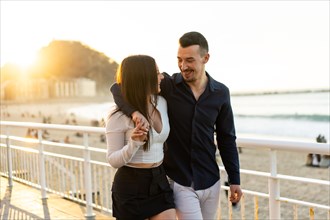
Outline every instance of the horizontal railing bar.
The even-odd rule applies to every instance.
[[[320,154],[330,155],[330,144],[328,143],[321,143],[300,141],[282,140],[273,140],[258,138],[237,138],[237,145],[239,146],[251,148],[258,148],[267,149],[267,148],[275,150],[294,151],[295,151]]]
[[[11,148],[14,149],[24,151],[26,152],[39,153],[39,151],[35,149],[23,147],[21,146],[11,145]],[[6,145],[3,146],[2,144],[1,147],[6,147]]]
[[[81,158],[65,155],[55,153],[44,151],[44,154],[48,156],[51,156],[59,158],[71,159],[72,160],[83,162],[84,160],[85,159]],[[102,162],[93,160],[90,160],[91,165],[92,164],[96,164],[104,166],[110,166],[111,168],[111,165],[107,163]]]
[[[78,149],[83,150],[84,148],[84,146],[82,145],[71,144],[65,143],[55,142],[43,140],[43,141],[40,142],[43,144],[49,146],[55,146],[67,148]]]
[[[257,176],[269,177],[270,175],[270,173],[260,171],[248,170],[244,169],[240,169],[240,173],[247,174],[249,174]],[[225,166],[219,166],[219,168],[221,171],[225,171],[226,172],[225,168],[223,167]]]
[[[106,149],[91,147],[88,148],[88,149],[93,152],[105,153],[108,151]]]
[[[325,180],[321,180],[309,178],[300,177],[284,175],[280,174],[277,174],[277,176],[275,178],[285,180],[289,180],[302,182],[309,183],[314,183],[322,185],[326,185],[330,186],[330,181]],[[271,177],[273,178],[275,177]]]
[[[242,189],[242,192],[246,194],[255,195],[266,198],[269,198],[269,194],[265,193],[258,192],[244,189]]]
[[[44,140],[42,140],[41,143],[48,146],[56,146],[70,148],[79,149],[83,149],[85,148],[81,145],[77,145],[64,143],[50,141]],[[38,139],[32,138],[28,138],[16,136],[8,136],[8,139],[16,141],[24,142],[33,143],[37,144],[40,143]],[[3,135],[4,136],[0,138],[7,138],[7,136]]]
[[[272,140],[260,138],[241,138],[237,137],[237,145],[242,146],[248,148],[256,148],[269,149],[291,151],[295,151],[313,153],[321,154],[330,155],[330,143],[320,143],[300,141],[282,140]],[[52,129],[72,131],[78,131],[90,133],[104,133],[105,129],[100,127],[82,126],[68,125],[50,124],[27,122],[21,123],[23,122],[4,121],[0,121],[0,125],[14,127],[24,127],[46,129]]]
[[[11,136],[13,135],[8,136],[2,135],[4,137],[0,137],[4,139],[5,138],[7,138],[11,140],[23,142],[32,143],[39,143],[38,140],[39,139],[30,138],[15,136]]]
[[[314,203],[302,201],[301,200],[297,200],[284,197],[280,197],[278,200],[282,202],[293,203],[293,204],[302,205],[310,207],[320,208],[321,209],[330,210],[330,206],[322,205]]]
[[[330,181],[326,180],[322,180],[309,178],[293,176],[278,174],[274,177],[269,174],[271,173],[256,171],[252,170],[240,169],[240,173],[243,174],[248,174],[258,176],[266,177],[274,179],[290,180],[295,181],[309,183],[314,183],[322,185],[329,185],[330,187]],[[225,171],[224,167],[223,166],[219,166],[220,170]]]
[[[66,155],[54,153],[50,152],[44,151],[44,155],[51,156],[55,157],[68,159],[82,162],[84,161],[84,158],[80,158]]]
[[[63,143],[48,141],[43,140],[41,143],[48,146],[55,146],[69,148],[84,150],[85,148],[85,146],[81,145],[73,144]],[[105,149],[98,148],[92,147],[88,147],[89,150],[93,152],[98,152],[105,153],[108,151]]]
[[[308,207],[313,207],[328,210],[330,210],[330,206],[322,205],[314,203],[302,201],[301,200],[297,200],[284,197],[280,197],[280,198],[276,200],[283,202],[291,203],[299,205],[307,206]],[[265,193],[258,192],[244,189],[242,189],[242,192],[245,194],[254,195],[266,198],[269,198],[269,194]],[[221,188],[225,190],[229,190],[229,187],[227,186],[222,185]]]
[[[308,178],[293,176],[278,174],[275,176],[271,176],[270,173],[263,172],[250,170],[240,169],[240,173],[243,174],[248,174],[257,176],[261,176],[270,178],[275,179],[289,180],[302,182],[309,183],[316,183],[322,185],[329,185],[330,187],[330,181],[326,180],[322,180],[316,179]]]
[[[91,160],[91,163],[98,165],[105,166],[110,166],[110,167],[112,166],[108,163],[103,162],[99,161],[95,161]]]
[[[242,192],[245,194],[254,195],[266,198],[269,198],[269,194],[260,192],[253,191],[244,189],[242,189]],[[229,186],[227,186],[221,185],[221,189],[227,190],[228,191],[230,189]]]
[[[21,123],[23,122],[5,121],[0,121],[0,125],[14,127],[23,127],[39,129],[51,129],[60,130],[73,131],[77,131],[89,133],[103,133],[105,132],[105,128],[98,127],[84,126],[67,125],[55,124],[36,123],[32,122],[27,122]]]
[[[80,149],[82,150],[86,148],[82,145],[71,144],[65,143],[42,140],[41,143],[47,146],[54,146],[68,148],[76,149]],[[39,140],[30,138],[26,138],[15,136],[8,136],[9,140],[14,140],[22,142],[36,143],[36,144],[40,143]],[[105,153],[108,151],[105,149],[97,148],[93,147],[89,147],[89,150],[95,152]],[[0,138],[8,138],[4,135],[1,136],[4,136]]]
[[[270,177],[270,173],[265,172],[257,171],[252,170],[240,169],[240,173],[245,174],[249,174],[257,176]]]

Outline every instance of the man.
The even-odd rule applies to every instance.
[[[177,58],[179,68],[181,73],[176,73],[171,76],[165,73],[161,85],[161,94],[168,102],[168,114],[171,128],[169,136],[166,142],[164,164],[167,175],[170,179],[175,201],[178,219],[215,219],[220,195],[220,175],[216,158],[216,147],[214,141],[214,131],[216,134],[217,144],[223,163],[228,174],[231,195],[230,199],[232,203],[238,203],[242,195],[240,184],[239,161],[237,148],[234,122],[230,99],[229,89],[225,85],[214,80],[205,70],[205,66],[209,59],[208,44],[204,36],[197,32],[187,32],[180,38]],[[134,120],[144,121],[140,114],[125,103],[121,97],[119,85],[114,84],[111,89],[116,103],[125,113],[132,116]]]

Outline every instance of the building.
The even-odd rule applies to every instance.
[[[17,101],[36,100],[55,98],[64,98],[87,97],[92,97],[96,95],[96,82],[93,80],[85,78],[69,79],[55,79],[49,80],[41,78],[42,79],[35,79],[15,80],[6,81],[1,84],[1,100],[13,100]]]

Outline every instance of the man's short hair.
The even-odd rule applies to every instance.
[[[194,45],[199,45],[201,50],[204,52],[208,53],[209,49],[208,47],[208,43],[206,39],[201,33],[192,31],[194,32],[188,32],[181,36],[179,40],[179,42],[180,46],[184,48]]]

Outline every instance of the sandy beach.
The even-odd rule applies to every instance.
[[[89,126],[96,125],[94,121],[71,114],[68,109],[75,107],[83,106],[95,103],[98,104],[111,101],[109,97],[99,97],[101,98],[81,99],[71,100],[67,99],[46,101],[42,101],[34,103],[15,103],[5,102],[1,103],[1,121],[15,121],[44,122],[56,124],[68,124],[85,125]],[[285,152],[278,152],[277,158],[278,160],[278,173],[288,175],[303,177],[315,178],[330,181],[330,168],[325,168],[309,167],[305,165],[307,156],[305,153]],[[281,181],[281,196],[294,199],[301,199],[310,202],[314,202],[329,206],[330,204],[330,191],[329,186],[322,186],[304,183],[299,183],[291,181]],[[240,160],[241,168],[260,171],[269,172],[269,152],[265,150],[264,151],[252,149],[243,148],[240,154]],[[268,193],[268,180],[264,178],[241,174],[241,185],[243,189]],[[72,143],[81,143],[82,137],[77,137],[75,133],[62,133],[50,131],[48,138],[59,141],[69,141]],[[254,209],[255,197],[246,194],[244,197],[245,211],[245,218],[248,219],[254,218]],[[268,199],[258,197],[259,219],[268,219]],[[291,204],[281,203],[282,219],[293,219],[293,212],[294,208]],[[221,193],[222,219],[228,219],[228,209],[225,207],[227,203],[225,193]],[[309,207],[298,206],[298,219],[309,219]],[[92,143],[94,147],[106,148],[106,144],[98,135],[92,138]],[[320,209],[315,209],[315,219],[327,219],[330,212]],[[233,211],[233,219],[241,219],[240,209],[241,203]],[[26,135],[27,129],[18,129],[13,131],[19,135]],[[105,161],[105,155],[101,155],[98,159]],[[98,120],[99,126],[102,126],[102,122]]]

